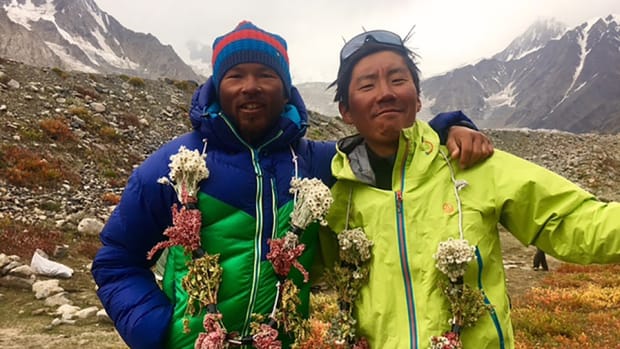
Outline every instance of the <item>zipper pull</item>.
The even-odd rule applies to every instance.
[[[396,198],[396,210],[399,215],[402,214],[403,210],[403,205],[402,194],[402,190],[401,192],[400,190],[395,192]]]
[[[402,191],[397,191],[396,193],[397,199],[399,203],[402,203],[403,199],[402,201]]]

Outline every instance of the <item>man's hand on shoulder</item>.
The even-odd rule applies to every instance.
[[[490,139],[484,133],[462,126],[452,126],[449,130],[446,145],[450,153],[451,159],[458,159],[461,168],[466,168],[471,167],[488,158],[493,154],[494,148]]]

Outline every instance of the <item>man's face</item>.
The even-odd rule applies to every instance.
[[[393,51],[381,51],[369,55],[361,59],[355,66],[352,72],[352,77],[348,89],[349,105],[347,109],[342,102],[339,106],[344,121],[349,124],[353,124],[366,141],[369,147],[380,156],[388,156],[394,154],[398,147],[398,141],[401,130],[413,125],[417,113],[420,109],[421,103],[411,74],[403,57]]]
[[[266,134],[279,118],[287,102],[285,95],[282,81],[277,73],[265,65],[254,63],[244,63],[235,66],[226,72],[220,83],[220,102],[223,112],[232,119],[241,137],[247,142],[251,144],[259,140]]]

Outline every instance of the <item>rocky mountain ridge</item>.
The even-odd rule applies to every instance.
[[[101,10],[93,0],[0,0],[0,56],[38,66],[57,67],[62,69],[96,73],[111,73],[124,74],[156,79],[160,77],[200,81],[204,78],[193,71],[177,54],[170,45],[163,45],[154,35],[135,32],[126,28],[112,16]]]
[[[521,127],[555,129],[581,133],[589,132],[620,133],[620,86],[617,82],[620,78],[620,15],[609,15],[588,21],[568,30],[554,21],[537,22],[522,35],[516,39],[503,51],[492,57],[423,81],[422,86],[423,106],[425,114],[430,115],[446,110],[461,109],[481,125],[485,127]]]

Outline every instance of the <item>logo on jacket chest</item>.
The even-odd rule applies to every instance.
[[[453,204],[448,202],[446,202],[442,205],[442,209],[445,214],[450,215],[453,213],[454,213],[455,209]]]

